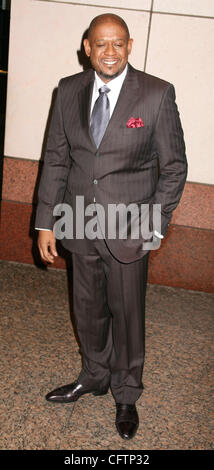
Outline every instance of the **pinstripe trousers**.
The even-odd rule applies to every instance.
[[[134,404],[142,393],[143,388],[142,379],[145,351],[145,300],[148,265],[148,254],[136,261],[128,264],[120,262],[113,257],[108,249],[104,240],[98,239],[93,241],[94,247],[94,254],[86,255],[72,253],[73,267],[73,295],[74,317],[79,338],[83,364],[78,379],[84,386],[92,388],[96,386],[102,388],[110,384],[112,394],[116,402],[128,404]]]

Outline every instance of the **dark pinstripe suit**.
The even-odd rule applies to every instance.
[[[134,69],[129,65],[128,72],[122,87],[116,106],[100,146],[96,148],[91,135],[89,126],[90,104],[93,90],[94,74],[92,70],[61,79],[59,83],[58,93],[50,127],[44,166],[39,192],[39,200],[36,219],[36,227],[52,229],[54,224],[53,209],[56,204],[64,201],[75,207],[75,199],[77,195],[84,195],[86,205],[91,204],[94,198],[107,210],[108,203],[161,203],[162,224],[161,231],[165,235],[173,212],[180,199],[186,178],[187,167],[183,134],[175,100],[174,87],[167,82]],[[62,240],[63,245],[73,253],[74,273],[74,303],[76,320],[83,356],[84,367],[80,375],[82,382],[104,382],[108,380],[111,372],[111,385],[114,398],[121,403],[134,403],[142,391],[141,380],[144,356],[144,307],[148,257],[147,252],[142,251],[142,239],[128,239],[111,239],[92,241],[86,238],[82,240]],[[131,116],[142,118],[145,127],[137,128],[127,128],[126,124]],[[94,178],[98,183],[94,185]]]

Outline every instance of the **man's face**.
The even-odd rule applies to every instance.
[[[84,46],[86,54],[90,59],[93,67],[101,79],[106,83],[121,74],[127,63],[129,53],[130,55],[133,40],[128,38],[125,30],[121,25],[114,22],[109,21],[105,23],[97,25],[92,31],[90,38],[84,40]]]

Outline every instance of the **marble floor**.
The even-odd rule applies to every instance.
[[[44,398],[46,393],[56,387],[74,381],[81,369],[81,357],[72,324],[72,316],[70,312],[68,281],[66,271],[49,268],[48,270],[29,265],[0,261],[1,317],[1,359],[0,363],[1,377],[0,409],[1,413],[0,438],[0,449],[40,450],[115,449],[158,449],[162,450],[177,449],[214,449],[214,381],[213,374],[214,350],[213,333],[214,295],[205,293],[148,284],[147,297],[146,338],[146,358],[143,381],[145,388],[137,403],[140,421],[140,425],[136,436],[130,441],[123,441],[115,430],[115,406],[111,391],[105,396],[84,395],[74,404],[59,405],[48,403]]]

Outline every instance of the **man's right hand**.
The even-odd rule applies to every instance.
[[[46,262],[53,263],[54,263],[54,258],[59,255],[58,254],[56,250],[56,240],[53,231],[39,230],[38,241],[38,246],[42,260]]]

